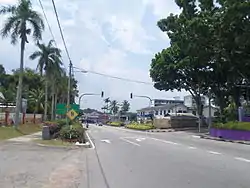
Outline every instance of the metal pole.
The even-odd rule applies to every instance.
[[[71,88],[71,84],[72,70],[72,63],[70,59],[69,70],[68,86],[67,101],[67,112],[68,114],[70,103],[70,96],[71,90],[70,92]],[[67,117],[67,125],[69,125],[69,122]]]
[[[209,125],[208,129],[210,130],[212,122],[211,115],[211,97],[209,95]]]

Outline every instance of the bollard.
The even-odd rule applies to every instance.
[[[42,133],[42,139],[45,140],[50,140],[51,138],[49,127],[50,126],[43,126]]]

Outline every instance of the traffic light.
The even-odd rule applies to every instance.
[[[132,99],[133,98],[133,94],[131,92],[130,94],[130,98]]]
[[[104,95],[104,91],[101,92],[101,96],[103,99]]]

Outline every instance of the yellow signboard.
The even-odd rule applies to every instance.
[[[68,111],[67,116],[72,120],[76,118],[78,114],[75,110],[71,109],[72,110]]]

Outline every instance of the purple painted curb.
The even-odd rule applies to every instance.
[[[241,140],[250,141],[250,131],[236,130],[220,129],[215,128],[211,128],[210,131],[210,136],[221,138],[232,140]]]

